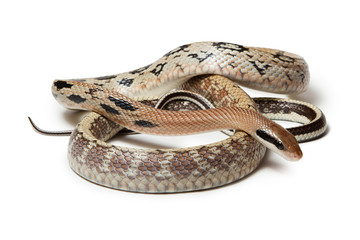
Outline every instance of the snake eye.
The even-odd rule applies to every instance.
[[[279,141],[277,140],[273,137],[269,135],[269,134],[262,130],[257,130],[256,133],[259,137],[268,142],[274,145],[275,147],[276,145],[276,148],[280,150],[284,150],[285,148],[283,144]]]

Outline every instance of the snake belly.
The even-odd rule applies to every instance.
[[[243,108],[258,109],[254,103],[233,81],[252,88],[281,93],[297,93],[305,90],[309,80],[309,72],[306,62],[299,56],[282,51],[272,49],[245,47],[240,45],[221,42],[201,42],[181,46],[164,55],[161,59],[147,66],[130,72],[102,77],[70,80],[56,80],[52,87],[53,95],[65,107],[77,109],[89,109],[88,102],[92,101],[97,105],[99,101],[90,88],[87,92],[72,91],[77,84],[85,83],[102,88],[116,91],[138,101],[151,102],[172,89],[188,85],[193,90],[198,89],[199,93],[211,96],[213,104],[218,107],[231,107],[235,106]],[[70,138],[68,155],[71,167],[76,173],[92,182],[112,188],[137,192],[178,192],[191,191],[211,188],[223,185],[238,180],[252,172],[259,164],[265,152],[265,147],[246,133],[242,131],[238,131],[232,136],[224,141],[204,146],[179,149],[159,149],[153,150],[125,148],[114,146],[105,142],[123,128],[111,120],[96,113],[90,113],[80,122]],[[151,127],[152,122],[143,120],[137,124],[145,128]],[[102,105],[106,112],[115,110]],[[223,76],[202,76],[206,74],[219,74]],[[117,101],[123,107],[132,107]]]

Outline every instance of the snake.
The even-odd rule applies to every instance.
[[[326,129],[326,123],[324,115],[321,110],[311,104],[289,99],[262,98],[252,99],[238,85],[271,92],[293,94],[307,90],[310,76],[308,66],[303,58],[295,54],[275,49],[251,47],[225,42],[196,42],[175,48],[150,65],[128,72],[100,77],[63,80],[55,80],[52,85],[52,94],[59,103],[68,109],[91,110],[81,121],[72,132],[69,143],[68,156],[70,167],[80,176],[96,184],[120,190],[148,193],[164,193],[194,191],[218,187],[239,180],[254,171],[260,163],[267,148],[292,161],[299,160],[303,155],[298,143],[322,136]],[[145,149],[127,148],[110,144],[106,142],[124,128],[143,133],[162,135],[181,135],[228,129],[235,129],[234,134],[222,141],[202,146],[174,149]],[[171,111],[174,107],[161,109],[155,106],[157,102],[166,105],[179,98],[185,106],[195,99],[203,108],[190,111]],[[279,120],[287,120],[299,122],[305,125],[287,130],[269,118]]]

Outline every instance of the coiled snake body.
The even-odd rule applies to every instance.
[[[240,45],[220,42],[201,42],[181,46],[164,55],[161,59],[148,66],[126,73],[94,78],[54,81],[52,88],[53,95],[65,107],[76,109],[84,109],[93,111],[82,120],[73,132],[70,139],[68,156],[71,168],[81,176],[95,183],[117,189],[140,192],[178,192],[205,189],[223,185],[242,178],[254,170],[260,162],[265,152],[265,146],[291,160],[301,159],[302,154],[295,137],[283,128],[262,115],[259,110],[273,118],[299,121],[307,124],[299,131],[298,127],[291,130],[301,140],[317,137],[325,131],[325,120],[320,110],[311,105],[291,100],[258,99],[257,104],[233,82],[259,89],[281,93],[297,93],[305,90],[309,80],[309,72],[306,62],[299,56],[278,50],[246,47]],[[153,134],[172,135],[190,134],[212,130],[237,129],[234,135],[223,141],[204,146],[179,149],[141,149],[125,148],[105,143],[124,127],[135,131]],[[195,93],[206,97],[215,108],[192,111],[169,111],[153,108],[154,103],[163,96],[163,101],[169,91],[176,88],[184,90],[180,94],[186,96]],[[309,111],[311,116],[302,117]]]

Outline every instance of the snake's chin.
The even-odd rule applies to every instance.
[[[290,161],[297,161],[301,159],[303,155],[301,150],[299,147],[299,150],[295,152],[288,152],[285,154],[285,158]]]
[[[297,149],[292,149],[280,150],[276,149],[272,146],[267,146],[269,149],[278,154],[284,158],[289,161],[299,161],[302,157],[303,155],[301,150],[299,146],[295,147]]]

